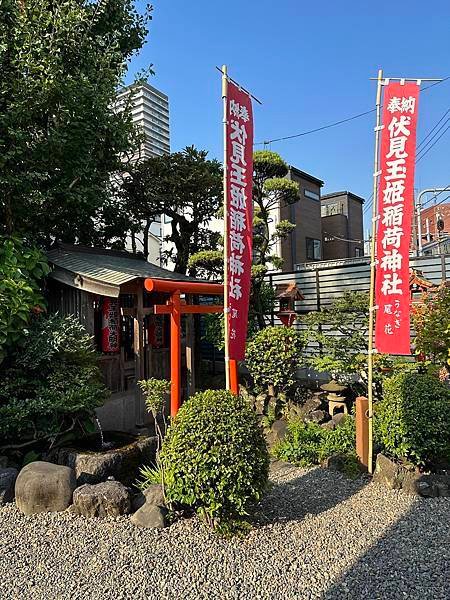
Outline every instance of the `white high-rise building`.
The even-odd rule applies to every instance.
[[[169,99],[167,95],[147,83],[131,85],[118,95],[115,110],[122,110],[127,102],[131,102],[131,112],[133,123],[139,127],[145,138],[139,149],[132,158],[132,162],[170,153]],[[163,236],[161,217],[151,224],[149,239],[149,261],[155,264],[160,264],[160,259]],[[139,251],[141,246],[142,234],[136,236],[135,242]],[[127,241],[127,249],[132,250],[131,236]]]
[[[142,131],[145,135],[145,140],[142,145],[140,152],[135,155],[134,160],[152,157],[170,153],[169,101],[168,96],[147,83],[136,85],[132,85],[119,94],[117,106],[120,110],[131,96],[131,110],[133,121]]]

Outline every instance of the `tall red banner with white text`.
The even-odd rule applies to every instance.
[[[410,302],[409,279],[409,258],[414,198],[414,176],[416,145],[416,134],[419,88],[416,83],[390,83],[385,88],[383,103],[380,161],[380,180],[378,196],[378,215],[376,281],[376,306],[375,347],[379,353],[399,354],[406,355],[410,354]]]
[[[247,331],[252,259],[252,229],[253,213],[252,194],[253,162],[253,120],[251,97],[232,82],[228,80],[226,104],[226,153],[227,187],[226,191],[227,237],[227,261],[228,307],[229,342],[228,349],[229,359],[244,360]]]

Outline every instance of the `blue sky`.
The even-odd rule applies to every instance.
[[[450,77],[450,2],[446,0],[411,0],[407,1],[323,0],[319,2],[304,2],[300,0],[237,0],[226,2],[214,0],[153,0],[154,10],[147,44],[130,65],[130,75],[153,62],[156,75],[148,81],[169,95],[171,116],[171,148],[175,151],[191,144],[209,151],[211,157],[222,158],[220,75],[214,68],[227,63],[230,74],[264,103],[255,107],[255,142],[294,134],[346,118],[374,107],[375,83],[369,80],[381,66],[386,76]],[[373,163],[373,137],[374,115],[371,114],[334,128],[288,141],[271,143],[271,149],[280,153],[287,162],[324,180],[323,193],[346,189],[367,198],[371,194]],[[416,166],[416,188],[450,185],[450,129]],[[450,80],[423,92],[420,99],[418,142],[422,139],[450,107]]]

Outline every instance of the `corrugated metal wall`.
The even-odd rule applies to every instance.
[[[273,285],[290,283],[294,282],[301,291],[305,299],[296,303],[295,309],[300,315],[325,308],[331,304],[333,300],[343,296],[345,292],[354,291],[369,292],[370,280],[370,260],[366,258],[359,258],[308,264],[295,272],[272,274],[268,276],[268,281]],[[411,259],[411,267],[421,272],[424,277],[433,283],[438,285],[444,280],[450,280],[450,255],[443,256],[427,256]],[[275,314],[266,317],[267,322],[276,325],[282,324]],[[305,350],[307,354],[316,353],[320,350],[317,345],[311,344]],[[341,336],[340,332],[332,332],[329,327],[324,327],[324,331],[332,335]],[[306,327],[297,321],[295,327],[301,331]],[[415,338],[414,333],[411,329],[411,339]]]
[[[366,258],[305,264],[297,272],[281,273],[268,275],[269,282],[273,285],[294,282],[304,295],[305,299],[296,303],[296,310],[301,313],[317,310],[330,304],[334,299],[342,296],[345,292],[352,291],[368,292],[370,281],[370,260]],[[450,279],[450,256],[427,256],[411,259],[411,266],[421,272],[425,278],[436,284],[446,279]]]

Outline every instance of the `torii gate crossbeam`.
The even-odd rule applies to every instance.
[[[171,393],[170,411],[171,417],[175,416],[181,404],[181,314],[200,314],[223,313],[223,306],[217,305],[188,305],[181,302],[180,294],[186,294],[223,295],[223,285],[204,282],[183,282],[150,278],[145,280],[145,289],[150,292],[159,292],[168,293],[172,296],[166,305],[154,305],[154,314],[169,314],[171,321],[170,333]],[[230,361],[230,388],[233,393],[238,394],[238,384],[237,361]]]

